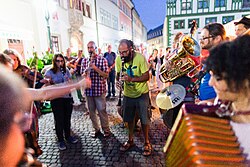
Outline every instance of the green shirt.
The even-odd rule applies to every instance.
[[[124,69],[125,69],[124,73],[128,74],[131,77],[138,77],[142,76],[142,74],[146,73],[149,69],[148,70],[148,65],[146,60],[144,56],[139,53],[135,52],[135,54],[133,60],[124,64]],[[129,82],[125,81],[124,86],[124,95],[131,98],[136,98],[149,91],[147,81],[141,82]],[[115,65],[116,72],[120,72],[122,67],[121,68],[122,64],[120,55],[118,56],[117,57],[115,63],[116,67]]]

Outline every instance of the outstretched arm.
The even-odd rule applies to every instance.
[[[44,87],[40,89],[27,88],[27,90],[30,94],[32,98],[32,100],[50,100],[61,96],[70,93],[72,90],[77,89],[83,87],[84,89],[92,87],[91,86],[91,80],[88,78],[84,78],[77,82],[73,83],[61,84]]]

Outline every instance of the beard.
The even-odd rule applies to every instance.
[[[124,59],[125,64],[126,63],[132,60],[132,53],[130,51],[128,55],[123,57]]]
[[[206,49],[207,50],[211,49],[214,45],[212,41],[207,41],[209,42],[205,45],[201,46],[202,49]]]

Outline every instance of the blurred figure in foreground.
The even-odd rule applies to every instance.
[[[207,58],[206,65],[211,77],[209,81],[209,85],[213,86],[214,89],[217,95],[217,98],[222,101],[223,110],[222,114],[229,117],[232,121],[231,120],[231,124],[240,144],[243,149],[243,153],[247,155],[248,165],[250,164],[250,145],[249,143],[250,137],[249,133],[250,129],[250,75],[250,61],[249,57],[250,49],[250,35],[244,35],[231,42],[227,42],[219,45],[210,51],[210,56]]]
[[[26,131],[29,126],[30,120],[25,116],[24,111],[29,111],[30,107],[30,97],[25,89],[26,87],[23,81],[16,74],[8,72],[7,68],[0,65],[0,72],[1,70],[0,76],[1,80],[0,81],[0,94],[1,92],[0,101],[1,110],[0,115],[0,139],[1,137],[0,144],[0,166],[16,166],[21,158],[24,152],[25,140],[24,141],[23,131]]]

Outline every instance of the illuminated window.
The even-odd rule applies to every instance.
[[[206,18],[205,20],[205,24],[213,23],[217,22],[217,18],[216,17],[212,17],[210,18]]]
[[[185,20],[175,20],[174,23],[174,29],[181,29],[185,28]]]
[[[199,28],[199,19],[189,19],[188,22],[188,28],[191,28],[192,26],[192,21],[195,20],[197,24],[197,28]]]
[[[192,5],[191,0],[182,0],[182,2],[181,9],[184,10],[191,10],[192,9]]]
[[[208,0],[199,0],[198,3],[198,9],[210,8],[209,7],[209,5]]]
[[[51,36],[51,39],[54,53],[55,52],[59,52],[59,41],[58,36]]]
[[[223,16],[222,19],[222,23],[225,24],[233,20],[234,20],[234,16]]]
[[[226,0],[215,0],[215,7],[225,7],[226,5]]]

